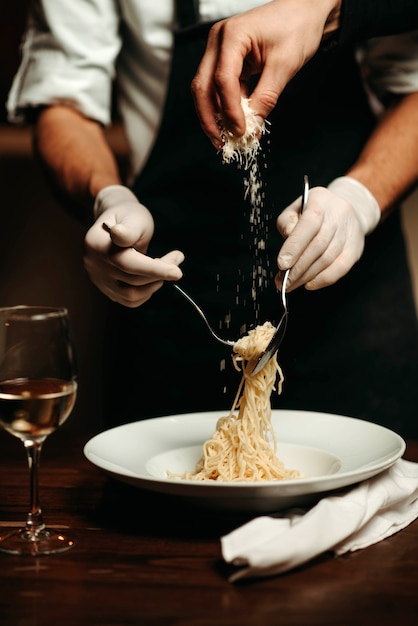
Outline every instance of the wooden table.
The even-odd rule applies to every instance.
[[[82,450],[90,435],[71,431],[66,424],[46,441],[41,464],[41,502],[46,523],[51,526],[69,526],[77,537],[76,547],[58,556],[22,557],[0,554],[0,626],[112,626],[116,625],[189,626],[281,626],[322,626],[383,625],[416,626],[418,622],[418,522],[380,543],[366,549],[336,558],[328,553],[299,569],[280,576],[237,584],[228,583],[228,566],[222,561],[219,537],[244,522],[226,515],[188,509],[164,496],[154,495],[109,479],[85,459]],[[19,441],[0,431],[0,520],[2,527],[25,521],[28,505],[28,471],[23,448]],[[406,458],[418,462],[418,440],[407,444]]]

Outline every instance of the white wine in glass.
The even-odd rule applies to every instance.
[[[52,554],[70,549],[74,544],[74,539],[65,533],[45,526],[39,500],[38,478],[40,457],[43,443],[48,435],[52,433],[68,418],[75,404],[77,389],[77,377],[75,353],[68,311],[63,307],[19,305],[0,309],[0,426],[8,432],[22,441],[27,454],[30,476],[30,510],[24,527],[5,532],[0,535],[0,551],[15,555],[24,554],[33,555]]]

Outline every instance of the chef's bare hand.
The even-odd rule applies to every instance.
[[[97,196],[94,209],[96,221],[86,234],[85,240],[84,265],[92,282],[110,299],[129,308],[134,308],[143,304],[167,281],[178,280],[183,275],[179,266],[184,260],[184,254],[177,250],[171,251],[161,258],[150,258],[146,253],[154,231],[154,221],[148,209],[138,201],[135,195],[127,188],[121,185],[112,185],[101,190]]]
[[[316,290],[334,284],[347,273],[363,254],[366,235],[376,227],[381,217],[380,209],[374,197],[367,188],[351,177],[342,177],[333,181],[328,187],[315,187],[310,190],[307,206],[301,216],[301,198],[297,199],[285,209],[277,218],[277,228],[286,239],[278,255],[278,266],[280,270],[275,279],[277,288],[281,290],[284,271],[291,268],[286,288],[289,292],[302,285],[308,290]]]
[[[251,97],[251,108],[264,119],[270,114],[286,84],[315,53],[325,35],[338,28],[341,0],[273,0],[258,7],[230,17],[215,24],[210,31],[205,52],[191,86],[197,113],[204,131],[218,150],[222,145],[216,118],[220,112],[224,124],[236,137],[245,133],[245,121],[241,105],[241,96]],[[260,73],[256,89],[249,95],[248,79]]]

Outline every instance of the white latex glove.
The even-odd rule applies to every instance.
[[[128,307],[136,307],[147,301],[155,291],[159,289],[165,280],[178,280],[183,275],[178,265],[184,261],[184,254],[177,250],[173,250],[160,259],[153,259],[145,254],[154,232],[154,224],[152,216],[146,207],[140,203],[136,197],[128,188],[121,185],[112,185],[102,189],[96,197],[94,208],[95,222],[86,234],[85,243],[84,265],[93,283],[110,299]]]
[[[301,198],[297,199],[284,210],[277,218],[277,228],[286,239],[278,255],[278,266],[281,271],[276,277],[276,285],[280,290],[282,283],[283,271],[292,267],[287,285],[289,291],[303,284],[307,289],[316,290],[333,284],[346,274],[359,259],[363,253],[366,235],[373,231],[380,221],[381,213],[377,201],[366,187],[353,178],[345,176],[335,179],[327,188],[317,187],[310,189],[308,203],[303,215],[300,215]]]

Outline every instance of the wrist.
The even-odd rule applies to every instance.
[[[117,204],[121,204],[124,202],[138,202],[138,201],[134,193],[126,187],[120,184],[114,184],[102,188],[96,195],[93,208],[93,214],[95,220],[108,208]]]
[[[344,176],[334,180],[328,185],[328,189],[336,195],[345,200],[351,205],[362,227],[364,233],[368,234],[374,230],[378,224],[381,218],[381,211],[378,203],[373,194],[361,183],[352,177]]]

